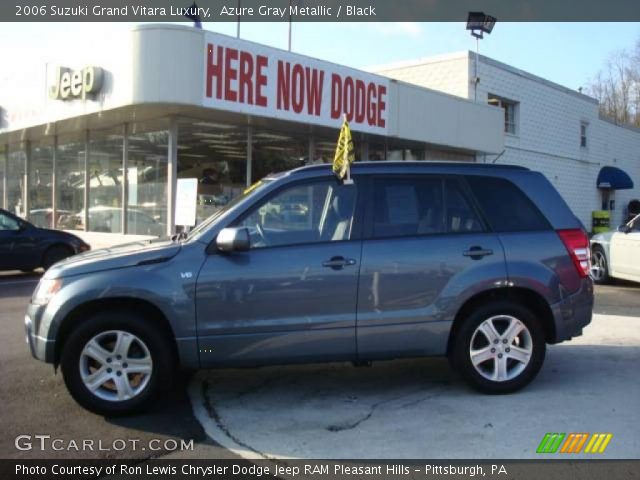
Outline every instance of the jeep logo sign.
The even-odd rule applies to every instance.
[[[74,71],[68,68],[60,67],[56,68],[55,83],[49,88],[49,94],[50,98],[58,100],[68,100],[78,98],[83,100],[99,91],[102,87],[103,75],[103,71],[101,67],[89,67]]]

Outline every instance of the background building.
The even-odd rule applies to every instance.
[[[173,233],[177,179],[198,178],[197,220],[204,219],[265,174],[332,159],[343,112],[349,116],[359,160],[450,160],[518,164],[545,173],[589,230],[593,210],[611,209],[613,226],[624,222],[628,201],[640,197],[640,131],[600,119],[595,99],[491,59],[466,52],[379,67],[366,72],[220,34],[187,27],[163,24],[137,26],[129,34],[102,44],[97,42],[87,57],[17,69],[0,78],[0,205],[38,225],[76,231],[95,246],[123,241],[122,236],[156,236]]]
[[[503,127],[505,142],[504,152],[498,155],[477,155],[478,162],[517,164],[543,172],[552,182],[587,228],[591,228],[592,210],[611,209],[611,223],[613,227],[626,221],[628,201],[640,198],[640,130],[616,124],[598,116],[598,102],[591,97],[481,55],[478,56],[477,75],[479,82],[474,81],[476,69],[476,53],[462,52],[374,68],[375,72],[428,88],[502,108],[504,116]],[[628,177],[636,188],[618,188],[629,187]]]
[[[266,174],[307,164],[332,161],[343,112],[349,117],[359,159],[446,160],[474,161],[476,157],[500,153],[504,147],[501,112],[492,106],[369,73],[212,32],[174,25],[141,25],[113,43],[96,44],[89,58],[69,58],[67,63],[36,65],[31,70],[14,70],[0,86],[0,205],[40,226],[74,230],[95,246],[123,241],[122,236],[154,236],[175,232],[174,212],[177,178],[198,178],[198,219],[202,220]]]

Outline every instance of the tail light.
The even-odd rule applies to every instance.
[[[590,248],[589,239],[586,233],[581,229],[565,229],[563,230],[558,230],[557,232],[568,251],[580,277],[584,278],[590,275]]]

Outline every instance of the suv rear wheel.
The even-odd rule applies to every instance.
[[[525,307],[509,301],[500,301],[485,305],[471,313],[463,322],[455,337],[451,357],[453,365],[469,385],[483,392],[493,394],[510,393],[521,389],[533,380],[539,371],[544,360],[546,348],[544,332],[540,323],[533,313]]]
[[[171,382],[175,364],[172,347],[159,329],[152,326],[147,319],[131,313],[120,312],[96,314],[73,331],[65,343],[61,360],[61,367],[65,383],[73,398],[83,407],[95,413],[106,415],[118,415],[132,413],[144,409],[162,387],[168,386]]]

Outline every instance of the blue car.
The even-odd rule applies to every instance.
[[[0,209],[0,271],[13,270],[19,270],[27,272],[40,268],[47,269],[57,262],[75,254],[90,250],[90,246],[77,236],[61,231],[41,228],[37,227],[21,218],[14,215],[4,209]]]

